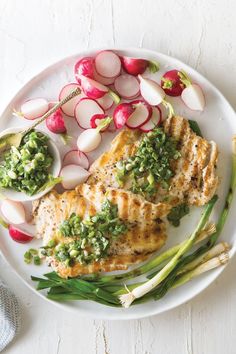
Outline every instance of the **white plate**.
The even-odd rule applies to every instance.
[[[221,180],[221,185],[218,192],[219,198],[213,217],[218,215],[223,206],[228,187],[231,167],[231,139],[236,130],[236,118],[234,110],[220,92],[206,79],[194,70],[178,60],[153,51],[141,49],[115,49],[119,54],[156,60],[161,64],[161,70],[154,76],[158,81],[165,71],[176,68],[185,70],[195,82],[199,83],[203,89],[206,97],[206,108],[203,113],[191,111],[183,105],[179,98],[168,98],[173,103],[177,113],[186,117],[197,120],[205,137],[216,141],[220,150],[218,174]],[[108,307],[87,301],[63,303],[50,302],[63,308],[72,310],[79,315],[94,318],[113,319],[135,319],[158,314],[171,309],[191,299],[212,283],[224,268],[221,267],[202,276],[179,288],[169,292],[164,298],[158,301],[134,306],[128,309],[118,309]],[[19,125],[19,118],[13,117],[12,112],[13,108],[18,109],[20,104],[27,99],[33,97],[43,97],[56,101],[60,90],[66,83],[75,81],[73,75],[73,66],[77,59],[83,56],[93,56],[96,50],[82,52],[77,55],[62,60],[43,71],[22,88],[9,104],[1,116],[0,130]],[[30,275],[41,275],[51,269],[44,266],[25,265],[23,261],[23,254],[29,247],[36,247],[40,245],[40,241],[34,241],[27,245],[18,244],[10,239],[6,231],[1,230],[1,238],[0,249],[5,258],[19,276],[35,292],[35,283],[30,280]],[[195,208],[191,211],[191,215],[185,216],[179,229],[170,229],[168,240],[165,248],[175,244],[184,238],[194,229],[200,214],[200,210]],[[236,205],[234,201],[226,224],[221,237],[232,245],[231,256],[235,253],[236,245],[236,229],[233,215],[236,211]],[[78,125],[69,117],[66,121],[69,135],[76,137],[79,131]],[[103,136],[102,150],[106,149],[113,136],[110,132]],[[89,154],[90,161],[97,157],[101,150]],[[65,153],[69,147],[61,147],[61,154]],[[29,121],[21,120],[23,126],[29,125]],[[59,138],[53,135],[54,140],[61,144]],[[45,298],[44,294],[37,292],[36,293]],[[44,129],[43,124],[39,129]]]

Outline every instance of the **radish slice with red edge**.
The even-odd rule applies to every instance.
[[[150,61],[145,59],[128,57],[126,56],[122,56],[121,59],[122,65],[124,70],[131,75],[138,76],[136,75],[143,74],[148,67],[150,71],[150,72],[154,73],[158,71],[159,69],[159,65],[158,63],[154,61]]]
[[[93,79],[94,77],[94,59],[91,57],[85,57],[81,59],[75,64],[74,69],[75,77],[79,84],[80,84],[80,75],[82,75]]]
[[[95,67],[98,74],[102,76],[107,78],[111,78],[115,77],[119,75],[121,70],[121,61],[118,55],[113,52],[109,50],[105,50],[98,53],[95,58]]]
[[[18,228],[12,225],[9,225],[8,229],[10,237],[15,241],[19,243],[27,243],[33,240],[33,235],[32,235],[25,231],[21,230]]]
[[[152,113],[152,108],[149,104],[144,101],[141,100],[131,101],[132,108],[133,106],[135,109],[131,116],[129,118],[126,123],[126,126],[132,129],[138,128],[145,124],[151,117]]]
[[[95,114],[90,120],[90,127],[94,129],[98,127],[100,123],[105,123],[105,119],[106,121],[108,117],[109,119],[108,115],[104,114]],[[104,125],[106,126],[99,131],[103,132],[106,131],[108,128],[110,123],[107,123],[107,125]]]
[[[95,69],[94,70],[94,79],[98,82],[106,86],[112,85],[114,82],[116,78],[117,77],[107,78],[102,76],[97,73]]]
[[[181,81],[185,86],[184,90],[182,92],[181,97],[186,106],[192,110],[201,111],[203,111],[205,107],[205,97],[203,92],[201,88],[198,84],[192,82],[189,77],[184,71],[179,71],[179,76]]]
[[[151,118],[148,121],[148,122],[143,125],[139,128],[142,132],[148,132],[152,130],[157,126],[160,125],[162,119],[161,118],[161,111],[159,107],[152,107],[152,111],[153,110]]]
[[[76,105],[74,114],[79,126],[84,129],[86,129],[90,128],[90,118],[96,114],[104,114],[104,110],[102,108],[95,100],[88,98],[82,98]]]
[[[134,76],[126,74],[124,74],[117,77],[114,83],[114,86],[118,94],[125,99],[132,99],[138,96],[140,92],[139,87],[139,83],[137,79]]]
[[[42,98],[33,98],[35,99],[30,99],[25,102],[21,105],[20,112],[18,113],[17,111],[15,114],[23,117],[28,120],[33,120],[38,118],[44,115],[49,109],[49,103],[46,99]]]
[[[65,166],[61,169],[60,176],[61,178],[62,176],[62,182],[61,182],[64,189],[73,189],[78,185],[85,182],[88,178],[90,174],[89,172],[80,166],[76,164],[71,164],[66,166]]]
[[[133,107],[131,103],[120,103],[115,109],[113,113],[113,118],[115,127],[118,129],[122,128],[133,113],[135,111],[135,107]]]
[[[81,75],[80,77],[81,83],[81,87],[85,95],[89,98],[93,99],[97,99],[104,96],[109,90],[106,86],[94,80]]]
[[[81,94],[73,98],[68,102],[61,107],[62,112],[68,116],[70,117],[74,117],[74,112],[76,104],[80,101],[79,100],[84,96],[81,92]],[[78,87],[80,87],[79,84],[75,83],[72,83],[65,85],[62,89],[59,95],[59,101],[68,96],[70,92],[71,92]]]
[[[26,221],[26,217],[24,205],[20,202],[14,201],[8,199],[4,199],[1,204],[1,211],[4,217],[9,223],[17,225],[20,224],[24,223]]]
[[[101,134],[98,129],[87,129],[80,134],[77,140],[77,145],[79,150],[86,153],[90,152],[96,149],[100,144],[102,139]]]
[[[78,165],[82,167],[87,170],[88,170],[89,166],[89,162],[88,158],[86,154],[78,150],[71,150],[64,155],[63,162],[63,167],[71,164]]]
[[[106,110],[110,109],[113,105],[114,101],[113,100],[109,94],[105,94],[104,96],[96,100],[103,109]]]

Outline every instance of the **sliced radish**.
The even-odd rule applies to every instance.
[[[175,96],[180,96],[184,88],[185,87],[180,78],[178,70],[169,70],[171,71],[167,71],[163,76],[161,80],[161,86],[167,95],[177,97]]]
[[[109,89],[104,85],[94,80],[81,75],[80,77],[81,83],[81,87],[83,91],[86,96],[92,99],[97,99],[104,96],[105,94],[109,92]]]
[[[152,107],[152,111],[153,110],[151,118],[143,125],[140,128],[140,130],[144,132],[148,132],[152,130],[161,123],[161,111],[159,107]]]
[[[115,77],[120,74],[121,68],[121,61],[118,55],[113,52],[109,50],[104,50],[97,54],[95,58],[95,67],[98,74],[102,76],[107,78],[111,78]]]
[[[93,73],[94,71],[94,59],[91,57],[85,57],[81,59],[75,64],[74,69],[75,77],[79,84],[80,84],[80,75],[82,75],[93,79],[94,77]]]
[[[126,126],[127,126],[132,129],[141,127],[143,125],[151,118],[152,112],[152,107],[148,104],[145,102],[141,100],[137,100],[132,102],[131,103],[132,107],[136,108],[135,109],[133,113],[131,115],[126,122]]]
[[[94,69],[94,79],[98,82],[106,86],[111,85],[113,84],[116,78],[117,77],[107,78],[100,75],[96,72],[95,67]]]
[[[115,127],[118,129],[122,128],[135,110],[135,106],[134,108],[131,103],[121,103],[123,104],[119,104],[115,109],[113,113],[113,116]]]
[[[101,136],[100,132],[96,129],[87,129],[80,134],[77,140],[77,145],[79,150],[86,153],[90,152],[94,150],[98,147],[101,142],[102,137]]]
[[[62,168],[60,173],[60,177],[62,177],[62,184],[63,188],[68,189],[73,189],[78,185],[85,182],[89,176],[90,174],[89,172],[80,166],[79,166],[75,164],[71,164]]]
[[[24,223],[26,221],[26,217],[24,205],[20,202],[14,201],[8,199],[4,199],[2,202],[1,207],[1,211],[4,217],[11,223],[16,225]]]
[[[9,234],[13,240],[19,243],[27,243],[33,240],[33,236],[25,231],[23,231],[12,225],[9,225],[8,231],[9,229]]]
[[[114,102],[110,95],[108,93],[106,94],[102,97],[96,100],[99,104],[104,110],[107,110],[111,108]]]
[[[80,166],[87,170],[88,170],[89,166],[89,162],[88,158],[86,154],[78,150],[71,150],[64,155],[63,162],[63,166],[71,165],[71,164]]]
[[[94,129],[98,127],[100,123],[101,124],[103,122],[104,122],[104,124],[108,117],[109,119],[108,115],[104,114],[95,114],[90,120],[90,127]],[[103,132],[106,131],[108,128],[110,123],[107,123],[107,125],[104,125],[106,126],[99,131]]]
[[[153,61],[149,61],[145,59],[135,58],[123,56],[121,59],[122,65],[125,71],[130,74],[136,76],[140,74],[143,74],[145,70],[149,67],[149,70],[153,73],[154,73],[159,70],[159,65],[157,62]]]
[[[140,75],[139,74],[140,84],[140,90],[141,94],[145,101],[146,101],[151,105],[155,106],[160,104],[163,100],[165,97],[165,93],[163,89],[158,85],[158,83],[150,79],[144,78]]]
[[[96,114],[104,114],[104,110],[102,108],[95,100],[88,98],[82,98],[76,105],[74,114],[76,119],[78,123],[81,128],[86,129],[90,128],[90,118]]]
[[[56,134],[59,134],[66,133],[67,129],[66,130],[64,119],[61,110],[58,110],[55,112],[47,118],[46,119],[46,125],[48,129],[52,132]]]
[[[62,112],[68,116],[70,117],[74,117],[74,112],[76,104],[77,104],[82,97],[84,97],[84,96],[81,92],[81,94],[73,98],[68,102],[61,107]],[[69,95],[69,93],[78,87],[80,87],[79,84],[75,83],[71,83],[66,85],[62,88],[62,89],[59,95],[59,100],[61,100],[64,98]]]
[[[200,86],[196,84],[191,84],[190,86],[186,87],[183,91],[181,95],[181,97],[186,106],[192,110],[203,111],[205,107],[205,98],[202,90]]]
[[[29,120],[33,120],[40,117],[46,113],[49,109],[49,103],[46,99],[42,98],[37,98],[33,99],[30,99],[21,105],[21,110],[19,114],[25,116],[23,117]]]
[[[119,76],[118,76],[115,81],[114,84],[116,90],[120,96],[126,99],[132,99],[138,96],[140,92],[139,87],[139,83],[137,79],[134,76],[126,74],[124,74]]]

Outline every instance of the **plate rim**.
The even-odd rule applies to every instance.
[[[231,104],[220,90],[208,79],[202,74],[192,67],[184,62],[184,61],[170,55],[159,52],[158,51],[144,48],[134,47],[126,47],[105,46],[101,47],[94,47],[79,51],[79,52],[59,59],[59,60],[53,62],[34,75],[14,93],[10,100],[1,113],[1,116],[5,115],[12,106],[12,102],[16,100],[26,90],[40,78],[41,79],[46,76],[48,72],[54,68],[58,67],[75,57],[87,56],[94,52],[105,50],[124,51],[137,51],[160,57],[166,61],[170,60],[174,60],[179,66],[183,65],[191,71],[197,74],[200,79],[206,82],[209,88],[214,91],[228,107],[232,114],[236,116],[236,112]],[[222,273],[227,266],[226,264],[216,270],[207,284],[203,284],[193,293],[188,296],[188,298],[182,297],[174,303],[169,305],[168,309],[161,309],[155,306],[150,311],[146,311],[142,314],[138,314],[121,311],[118,317],[117,314],[111,318],[104,310],[103,315],[88,311],[82,308],[76,311],[81,318],[85,317],[93,319],[112,320],[114,321],[119,320],[130,320],[146,318],[164,313],[170,311],[179,306],[184,304],[200,294],[210,286]],[[33,292],[48,302],[61,309],[71,312],[75,312],[75,309],[58,302],[46,298],[44,294],[36,290],[15,268],[7,258],[0,244],[0,254],[4,260],[10,267],[14,274]],[[230,253],[230,259],[236,254],[236,244]]]

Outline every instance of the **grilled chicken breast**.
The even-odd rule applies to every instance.
[[[96,214],[101,208],[102,203],[107,199],[118,206],[118,217],[129,225],[126,233],[121,235],[116,239],[111,241],[108,256],[102,260],[86,264],[77,263],[71,267],[65,265],[57,260],[54,256],[50,257],[50,263],[53,269],[62,277],[74,277],[82,274],[126,269],[130,265],[145,260],[149,254],[157,250],[164,244],[166,237],[166,229],[164,221],[162,219],[169,211],[169,206],[161,203],[155,204],[145,201],[142,197],[133,194],[127,191],[111,188],[106,188],[102,184],[90,185],[84,184],[77,187],[76,190],[64,192],[63,194],[58,194],[54,191],[50,192],[44,197],[38,200],[33,203],[33,212],[37,233],[37,237],[43,237],[43,242],[45,246],[52,239],[65,243],[71,241],[71,237],[63,237],[58,231],[58,226],[74,212],[83,219]]]
[[[177,141],[177,148],[182,156],[176,161],[172,161],[172,167],[174,174],[170,181],[168,190],[163,188],[157,184],[156,192],[149,200],[152,202],[157,203],[168,199],[167,203],[173,206],[183,203],[200,206],[206,204],[214,195],[218,185],[218,178],[216,174],[216,166],[218,155],[218,149],[216,143],[212,141],[210,142],[194,133],[190,127],[188,120],[179,116],[175,116],[164,121],[163,126],[165,133],[173,138]],[[124,160],[135,154],[143,135],[144,134],[136,130],[125,129],[115,137],[111,144],[110,150],[101,155],[91,166],[90,171],[92,175],[87,183],[92,184],[100,182],[107,186],[115,188],[120,188],[116,178],[116,173],[117,169],[116,164],[119,160]],[[122,188],[126,190],[130,190],[130,181],[126,180]]]

